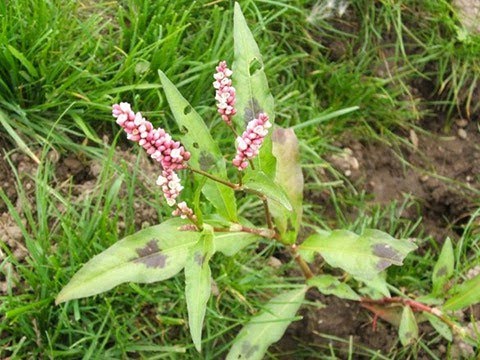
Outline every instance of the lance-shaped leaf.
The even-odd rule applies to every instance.
[[[448,300],[443,307],[444,310],[451,310],[453,311],[465,308],[473,304],[480,303],[480,275],[477,276],[453,288],[452,291],[456,294]]]
[[[437,295],[441,295],[444,291],[444,287],[450,278],[453,274],[454,270],[454,253],[452,243],[449,237],[444,242],[441,252],[437,261],[434,267],[432,276],[433,290],[432,292]]]
[[[204,223],[204,230],[200,238],[199,242],[190,248],[190,252],[185,267],[185,281],[186,285],[185,290],[187,304],[189,328],[196,349],[201,352],[201,340],[202,328],[208,300],[210,296],[211,288],[211,271],[209,265],[209,261],[214,252],[213,235],[213,228]]]
[[[402,315],[399,328],[399,337],[401,342],[403,346],[412,345],[418,338],[418,327],[416,319],[414,314],[412,310],[409,306],[405,306],[403,309]]]
[[[256,193],[260,195],[264,195],[270,200],[277,202],[279,206],[283,207],[287,210],[292,212],[293,209],[289,199],[283,188],[273,181],[269,179],[265,173],[261,171],[255,171],[250,173],[245,177],[245,181],[243,187],[244,189],[251,190]]]
[[[159,225],[144,229],[119,241],[109,248],[93,258],[82,267],[72,278],[55,299],[57,304],[65,301],[95,295],[107,291],[120,284],[127,282],[150,283],[167,279],[173,276],[184,268],[190,248],[199,240],[199,232],[183,231],[179,228],[187,222],[181,219],[171,219]]]
[[[191,157],[188,163],[193,167],[206,171],[223,179],[228,181],[226,170],[225,160],[224,160],[217,144],[213,139],[204,121],[163,72],[159,71],[159,75],[170,107],[174,117],[183,135],[181,137],[182,144],[191,152]],[[212,204],[222,216],[229,220],[233,221],[237,221],[236,201],[233,189],[208,179],[202,189],[203,194]]]
[[[358,301],[360,298],[358,294],[346,284],[339,281],[336,277],[329,275],[318,275],[308,280],[308,284],[317,288],[322,294],[329,295],[334,295],[341,298],[346,299]]]
[[[247,24],[239,4],[235,2],[234,15],[234,55],[235,59],[232,67],[233,73],[233,84],[236,89],[236,104],[237,114],[234,118],[235,122],[242,128],[251,120],[257,117],[259,113],[263,112],[268,115],[271,123],[274,123],[274,100],[269,90],[267,79],[264,70],[264,64],[257,44]],[[257,164],[257,168],[263,171],[272,179],[275,177],[275,159],[271,151],[271,135],[269,134],[265,139],[258,158],[255,162]]]
[[[451,342],[453,339],[453,335],[451,330],[447,324],[434,315],[427,312],[424,312],[423,314],[438,333],[448,341]]]
[[[242,359],[249,360],[262,359],[269,346],[278,341],[282,337],[288,326],[294,319],[295,315],[302,303],[307,287],[302,288],[290,291],[279,295],[270,300],[259,314],[253,317],[243,328],[237,336],[227,356],[226,360]]]
[[[292,129],[275,128],[273,132],[272,139],[273,144],[272,151],[276,159],[276,167],[275,182],[281,186],[287,195],[293,208],[293,211],[289,211],[275,203],[271,203],[270,208],[276,225],[282,238],[285,242],[293,244],[296,240],[297,235],[300,227],[302,215],[304,178],[299,160],[299,146],[297,137]]]
[[[365,229],[361,236],[346,230],[337,230],[333,231],[327,235],[323,234],[315,234],[311,236],[300,246],[300,250],[313,250],[321,254],[327,263],[334,267],[338,267],[351,274],[366,280],[374,279],[376,275],[391,265],[402,265],[403,260],[407,254],[418,247],[408,240],[398,240],[383,232],[377,230]]]

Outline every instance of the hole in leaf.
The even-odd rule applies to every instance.
[[[254,59],[250,62],[249,67],[249,72],[250,76],[252,76],[258,71],[262,69],[262,64],[256,59]]]
[[[199,149],[199,144],[196,142],[194,142],[193,145],[194,148]]]
[[[186,134],[188,133],[188,129],[184,126],[181,126],[180,131],[182,134]]]
[[[192,112],[192,107],[189,105],[185,107],[184,110],[184,115],[187,115]]]

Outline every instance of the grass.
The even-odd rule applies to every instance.
[[[182,276],[154,285],[125,284],[103,295],[54,307],[53,298],[83,263],[122,237],[142,227],[138,212],[149,209],[149,222],[160,221],[169,216],[154,186],[153,173],[141,169],[146,158],[120,138],[110,115],[110,104],[122,100],[129,101],[152,121],[177,134],[158,79],[157,69],[165,72],[218,135],[223,149],[234,150],[215,111],[211,87],[212,70],[219,59],[232,60],[232,3],[225,1],[212,2],[128,0],[119,3],[107,0],[50,2],[20,0],[0,5],[0,142],[5,145],[2,153],[16,191],[15,203],[2,185],[0,196],[16,226],[20,229],[28,256],[19,260],[10,245],[0,241],[0,251],[5,254],[0,271],[8,287],[0,297],[0,357],[23,358],[199,358],[189,339]],[[308,193],[329,195],[330,213],[312,196],[306,200],[305,227],[343,227],[358,231],[365,227],[377,227],[399,237],[419,236],[427,253],[410,255],[404,267],[389,271],[391,285],[425,294],[430,288],[430,277],[440,246],[427,234],[419,232],[420,221],[413,223],[400,217],[398,210],[416,203],[411,198],[384,206],[372,205],[369,196],[352,185],[325,160],[325,155],[338,150],[335,140],[347,132],[353,138],[370,142],[378,141],[395,146],[406,142],[399,134],[426,119],[440,118],[447,129],[457,117],[475,118],[479,114],[480,36],[465,31],[448,1],[352,1],[343,17],[326,17],[314,1],[240,1],[265,60],[265,68],[276,103],[278,124],[294,127],[300,140]],[[202,357],[215,359],[223,357],[238,327],[280,288],[289,286],[279,275],[292,268],[286,264],[279,270],[263,266],[267,257],[279,254],[276,248],[266,244],[260,253],[250,249],[232,258],[222,257],[215,262],[213,276],[220,293],[210,299],[206,319]],[[471,215],[458,240],[456,273],[458,277],[479,263],[478,211]],[[64,162],[52,160],[52,153],[79,158],[86,168],[95,163],[100,170],[96,176],[85,173],[89,186],[78,190],[85,179],[62,177],[57,172]],[[345,347],[325,349],[299,344],[299,357],[316,357],[321,350],[327,359],[345,355]],[[429,354],[439,342],[422,339],[419,346],[377,356],[408,358],[421,350]],[[27,173],[18,170],[14,157],[24,154],[40,164]],[[347,342],[347,356],[358,354],[374,358],[377,351]],[[261,216],[259,204],[244,202],[240,208],[251,217]],[[317,169],[325,169],[332,181],[326,182]],[[352,220],[348,209],[357,208],[358,217]]]

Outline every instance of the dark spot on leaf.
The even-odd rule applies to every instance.
[[[413,333],[411,332],[406,332],[405,335],[406,338],[410,340],[408,341],[411,342],[414,340],[413,337]]]
[[[251,76],[255,75],[255,73],[262,69],[263,66],[259,60],[254,58],[250,63],[249,66],[249,75]]]
[[[196,141],[195,143],[194,141],[193,146],[195,149],[199,149],[199,145]]]
[[[201,170],[206,171],[210,170],[215,163],[215,159],[214,159],[213,155],[205,151],[201,151],[199,158],[199,163]]]
[[[378,271],[381,271],[385,269],[391,265],[392,263],[390,261],[382,259],[377,263],[376,267]]]
[[[192,107],[189,105],[185,107],[184,110],[184,115],[187,115],[192,112]]]
[[[325,289],[328,290],[334,290],[338,287],[334,284],[331,284]]]
[[[263,112],[258,102],[255,98],[251,98],[248,103],[248,105],[245,109],[244,116],[244,120],[246,124],[258,116],[259,113]]]
[[[186,134],[188,133],[188,129],[184,126],[181,126],[180,131],[182,134]]]
[[[152,238],[144,247],[135,249],[139,257],[134,259],[133,258],[133,262],[138,263],[143,263],[146,267],[151,268],[161,268],[165,267],[167,258],[166,255],[162,254],[157,244],[157,240]]]
[[[242,354],[240,355],[244,355],[244,357],[248,359],[249,358],[257,351],[258,351],[259,347],[258,345],[253,346],[250,342],[246,341],[245,340],[242,344],[241,349]]]
[[[437,277],[441,277],[447,274],[447,268],[446,266],[442,266],[437,272],[436,275]]]
[[[287,133],[287,129],[285,129],[278,127],[273,130],[272,137],[272,141],[276,143],[283,144],[285,143],[287,138],[286,133]]]
[[[157,241],[156,239],[151,239],[143,248],[139,248],[135,249],[135,250],[140,257],[143,257],[159,252],[160,250],[158,246]]]
[[[295,228],[293,224],[292,223],[292,219],[289,217],[287,221],[287,232],[291,232],[295,231]]]
[[[194,255],[194,260],[200,267],[202,266],[205,259],[205,258],[200,252],[196,252]]]
[[[381,258],[390,260],[391,263],[396,263],[401,264],[402,260],[402,258],[401,254],[390,245],[381,243],[378,243],[373,245],[373,250],[372,248],[374,255],[375,255]]]

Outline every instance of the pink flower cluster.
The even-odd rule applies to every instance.
[[[260,113],[257,118],[250,121],[247,125],[247,127],[243,134],[236,139],[237,152],[232,164],[240,170],[244,170],[248,165],[248,160],[253,158],[257,155],[266,135],[268,134],[268,130],[272,125],[269,121],[268,115],[264,113]]]
[[[174,206],[177,198],[183,188],[179,178],[175,171],[188,167],[186,163],[190,158],[190,153],[178,142],[173,141],[170,135],[161,128],[155,129],[152,124],[143,117],[140,112],[134,113],[129,103],[122,102],[112,106],[112,114],[116,119],[117,124],[121,126],[127,134],[128,139],[139,143],[147,152],[152,158],[161,163],[163,170],[156,182],[160,186],[169,206]]]
[[[176,202],[176,199],[180,193],[184,189],[180,182],[180,179],[176,173],[171,169],[167,169],[162,171],[162,175],[159,176],[156,182],[156,184],[162,187],[163,194],[166,199],[168,206],[174,206]]]
[[[215,82],[213,82],[213,85],[216,90],[216,96],[218,112],[220,113],[222,118],[228,125],[232,125],[232,118],[236,113],[236,109],[234,108],[236,97],[235,89],[232,85],[232,81],[230,78],[233,72],[227,67],[227,63],[222,60],[216,68],[217,73],[214,74]]]
[[[179,204],[178,202],[177,208],[172,213],[173,216],[179,216],[184,219],[187,218],[196,218],[194,214],[192,208],[191,210],[185,202],[180,202]]]
[[[128,139],[139,143],[147,152],[152,158],[161,163],[162,167],[166,169],[178,170],[186,167],[186,163],[190,158],[190,153],[178,142],[173,141],[170,135],[162,128],[154,129],[152,124],[143,117],[140,112],[134,113],[129,103],[123,102],[112,106],[112,113],[116,120],[117,124],[124,128]]]

